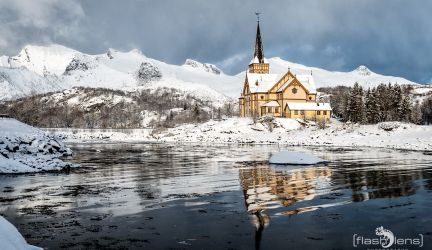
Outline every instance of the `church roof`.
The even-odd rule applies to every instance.
[[[268,102],[261,106],[264,107],[280,107],[279,103],[278,102],[273,100],[273,101]]]
[[[264,92],[268,92],[284,74],[266,74],[252,73],[246,72],[247,76],[249,87],[251,93]],[[311,94],[317,94],[316,86],[312,75],[295,75],[295,77],[307,90]],[[290,79],[281,86],[277,91],[281,91],[287,87],[294,79]]]
[[[252,73],[246,72],[249,85],[249,89],[251,93],[264,92],[268,92],[269,89],[280,79],[281,75],[275,74],[264,74]]]
[[[261,62],[259,60],[258,57],[255,57],[250,61],[249,65],[250,64],[256,63],[257,64]],[[263,62],[264,63],[269,63],[266,57],[265,59],[264,57]]]
[[[250,64],[255,63],[259,63],[259,59],[256,57],[255,57],[251,60]]]
[[[332,110],[330,104],[328,103],[324,103],[306,102],[289,102],[285,105],[287,105],[289,110],[323,110],[330,111]]]
[[[291,78],[291,79],[284,83],[277,91],[277,92],[282,91],[295,79],[293,78]]]
[[[313,76],[311,75],[296,75],[297,80],[312,94],[316,94],[317,93],[316,88],[315,82]]]

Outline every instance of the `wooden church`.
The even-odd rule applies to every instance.
[[[281,74],[270,74],[270,67],[269,63],[264,56],[263,45],[260,30],[259,20],[258,19],[254,53],[253,58],[248,67],[245,78],[243,90],[239,99],[239,108],[241,117],[248,117],[270,115],[275,117],[300,118],[307,120],[322,120],[329,121],[331,114],[331,108],[329,103],[319,103],[316,98],[317,94],[315,83],[312,75],[297,75],[289,70]]]

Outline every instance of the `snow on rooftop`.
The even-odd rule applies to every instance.
[[[246,72],[249,84],[249,88],[251,93],[257,93],[266,92],[270,90],[277,82],[277,81],[281,79],[285,73],[279,74],[266,74],[252,73]],[[309,93],[313,94],[317,93],[314,79],[312,75],[295,75],[295,78],[307,89]],[[290,79],[281,86],[277,91],[281,91],[287,87],[294,79]]]
[[[316,87],[314,79],[312,75],[296,75],[297,80],[310,92],[308,93],[316,94]]]
[[[259,60],[257,56],[255,56],[250,62],[250,64],[256,63],[255,64],[259,63]]]
[[[263,92],[267,92],[271,87],[273,87],[280,78],[280,74],[265,74],[251,73],[247,73],[247,76],[249,84],[249,88],[251,93]]]
[[[324,103],[306,102],[288,102],[287,105],[289,110],[327,110],[327,111],[331,110],[331,107],[329,103]]]
[[[280,92],[278,91],[282,91],[295,79],[293,78],[289,80],[282,85],[277,91]]]
[[[268,102],[261,106],[266,107],[280,107],[279,103],[276,101],[272,101]]]

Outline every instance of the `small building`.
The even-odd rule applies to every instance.
[[[302,118],[308,120],[329,120],[331,115],[331,108],[329,103],[319,103],[316,98],[317,94],[315,82],[312,73],[309,75],[297,75],[289,70],[280,74],[276,74],[270,73],[270,67],[269,63],[264,56],[263,45],[260,32],[259,20],[258,19],[255,47],[253,58],[248,67],[243,85],[243,90],[239,99],[239,108],[241,117],[248,117],[270,115],[275,117],[298,118]]]

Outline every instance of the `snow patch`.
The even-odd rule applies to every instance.
[[[0,215],[0,244],[2,249],[13,250],[40,250],[43,248],[36,247],[28,244],[24,238],[15,227],[14,225],[13,225]]]

